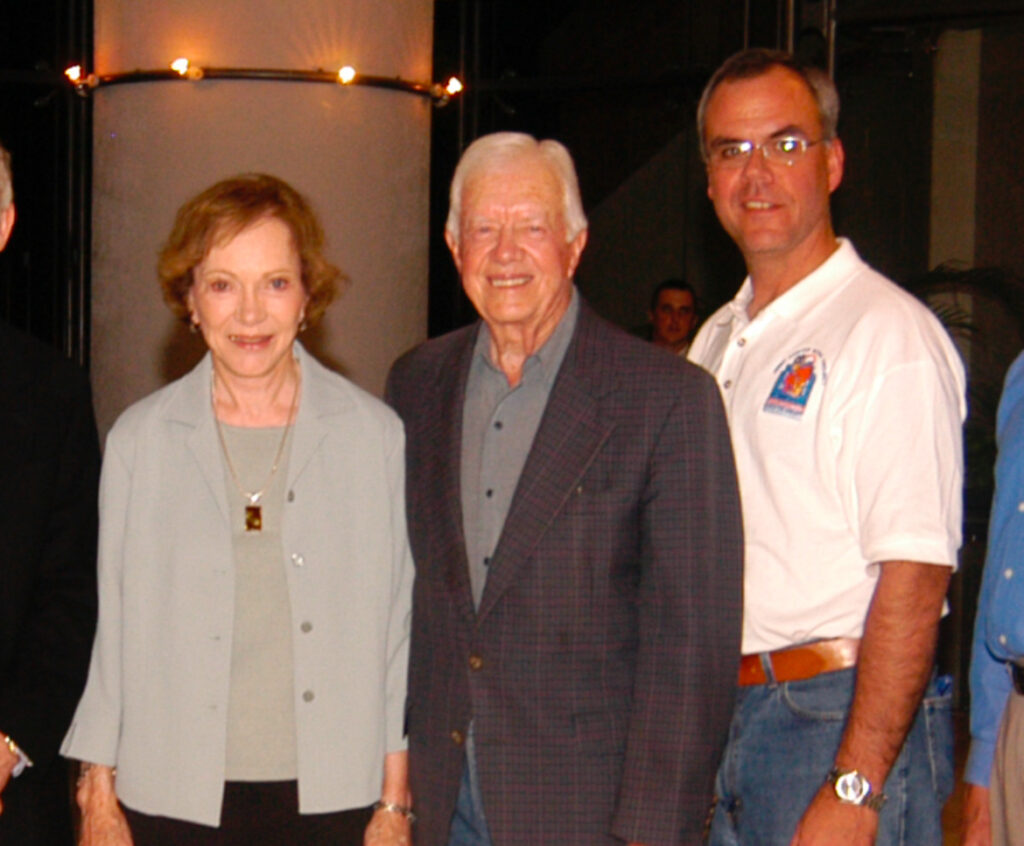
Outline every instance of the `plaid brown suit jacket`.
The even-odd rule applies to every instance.
[[[406,422],[409,528],[416,566],[408,712],[411,782],[417,815],[416,846],[446,845],[464,763],[463,741],[471,720],[487,818],[495,846],[597,846],[635,840],[649,845],[697,843],[711,801],[713,780],[731,716],[740,643],[742,539],[734,464],[718,389],[708,374],[610,326],[584,305],[515,494],[477,612],[473,608],[463,534],[459,487],[463,398],[477,326],[426,343],[397,361],[389,378],[388,399]]]

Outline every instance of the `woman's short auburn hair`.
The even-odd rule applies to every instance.
[[[317,322],[336,295],[340,281],[344,281],[340,270],[328,262],[322,254],[324,238],[323,230],[312,209],[303,196],[283,180],[266,174],[251,173],[236,176],[216,183],[188,201],[178,210],[171,233],[159,256],[158,274],[165,301],[175,316],[187,323],[190,319],[187,297],[193,282],[193,271],[215,245],[226,242],[257,221],[269,217],[278,218],[288,226],[301,262],[302,282],[309,298],[305,312],[305,320],[310,326]]]

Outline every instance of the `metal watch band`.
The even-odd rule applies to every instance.
[[[833,786],[838,800],[842,803],[856,805],[868,808],[876,812],[880,812],[887,800],[887,796],[881,792],[875,793],[871,784],[860,772],[854,769],[844,770],[834,766],[828,774],[826,782]]]

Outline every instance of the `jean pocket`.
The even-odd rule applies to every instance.
[[[940,676],[931,682],[922,703],[922,713],[925,721],[927,746],[932,778],[933,789],[943,801],[951,795],[954,785],[954,765],[953,761],[954,737],[952,721],[952,679],[948,676]]]
[[[780,688],[781,699],[795,716],[808,720],[824,722],[834,722],[845,721],[853,692],[854,676],[852,669],[828,673],[824,673],[807,680],[783,683]]]

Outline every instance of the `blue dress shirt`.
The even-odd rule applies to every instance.
[[[995,472],[995,491],[991,513],[987,555],[976,618],[970,674],[972,742],[964,779],[973,784],[988,785],[1002,713],[1012,687],[1007,662],[1024,658],[1024,356],[1023,352],[1014,362],[1007,375],[997,417],[998,457]]]

